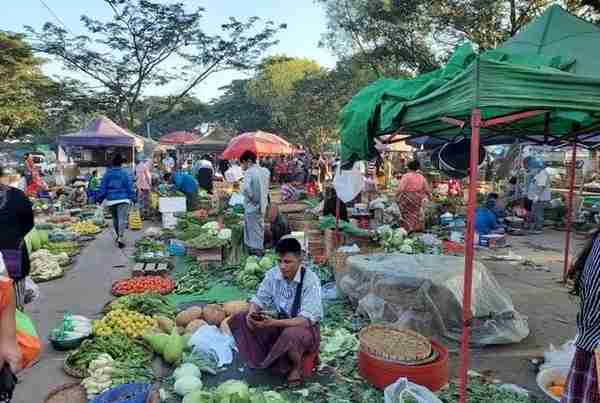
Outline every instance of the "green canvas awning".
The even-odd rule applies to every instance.
[[[429,135],[449,140],[460,135],[470,136],[469,118],[474,107],[480,109],[484,120],[527,111],[541,111],[528,118],[505,125],[481,129],[481,137],[499,135],[539,135],[544,133],[547,124],[551,135],[559,138],[569,136],[575,126],[592,130],[600,121],[600,58],[594,59],[595,51],[600,48],[600,28],[568,13],[559,6],[551,6],[546,12],[499,48],[477,55],[469,43],[460,47],[445,67],[411,80],[379,80],[361,91],[339,112],[338,123],[344,161],[368,159],[373,155],[375,137],[393,133],[417,136]],[[464,127],[456,126],[456,119],[465,122]]]

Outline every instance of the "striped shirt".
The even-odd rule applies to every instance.
[[[284,279],[278,266],[277,266],[268,271],[260,286],[256,295],[251,301],[264,310],[274,310],[278,312],[284,312],[290,316],[298,284],[300,283],[301,277],[301,270],[299,269],[295,277],[291,282]],[[323,316],[323,310],[321,296],[321,286],[319,277],[309,269],[306,269],[302,291],[301,304],[298,315],[307,319],[313,324],[319,322]]]
[[[576,346],[589,352],[600,346],[600,236],[596,236],[590,254],[587,258],[581,278],[580,301],[581,299],[580,309],[577,319],[578,334],[575,342]]]

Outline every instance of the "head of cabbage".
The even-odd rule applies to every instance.
[[[215,403],[251,403],[251,397],[250,390],[247,384],[241,381],[237,380],[228,380],[217,387],[213,396]]]

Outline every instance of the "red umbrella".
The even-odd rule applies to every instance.
[[[170,145],[182,145],[196,143],[201,138],[190,132],[182,131],[177,131],[161,136],[159,141],[161,144]]]
[[[260,131],[240,134],[232,139],[222,155],[223,159],[230,160],[235,159],[239,159],[242,154],[246,151],[253,151],[258,157],[274,155],[288,155],[293,153],[293,149],[292,145],[283,139],[273,134]]]

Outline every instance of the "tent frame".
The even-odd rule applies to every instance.
[[[478,184],[478,169],[477,162],[479,158],[480,129],[495,126],[508,124],[536,116],[542,113],[546,114],[544,141],[554,137],[548,133],[549,123],[549,112],[537,110],[522,112],[483,120],[480,108],[474,108],[471,113],[471,124],[469,182],[467,212],[467,231],[465,239],[465,259],[463,305],[463,331],[461,344],[460,395],[460,403],[467,403],[468,372],[470,357],[470,330],[472,323],[472,312],[470,308],[472,299],[472,283],[474,256],[475,213]],[[569,180],[569,190],[567,202],[567,225],[565,237],[564,263],[563,274],[563,283],[566,283],[570,262],[569,263],[572,229],[572,219],[575,178],[576,151],[578,144],[578,127],[574,124],[572,134],[566,137],[572,137],[571,170]],[[457,119],[444,117],[444,122],[456,125],[462,128],[466,126],[466,122]],[[559,139],[564,142],[565,138]]]

